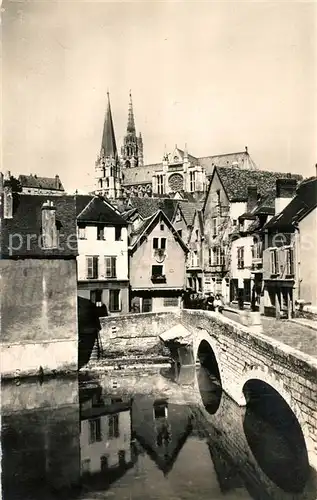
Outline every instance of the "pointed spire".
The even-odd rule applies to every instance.
[[[129,98],[129,102],[128,117],[127,132],[131,134],[135,135],[136,132],[135,127],[133,110],[132,97],[131,91],[130,89]]]
[[[113,123],[111,109],[109,93],[107,90],[107,99],[108,99],[103,131],[102,141],[101,148],[101,156],[117,158],[117,150],[115,136]]]

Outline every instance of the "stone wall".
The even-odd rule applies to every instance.
[[[101,347],[107,356],[119,355],[123,356],[137,352],[145,354],[160,344],[159,335],[173,326],[179,324],[179,314],[172,312],[163,312],[159,313],[151,313],[131,314],[119,317],[110,317],[100,318],[102,328],[100,334]]]
[[[224,391],[240,405],[245,405],[246,401],[243,392],[244,385],[251,379],[262,380],[275,389],[287,403],[297,418],[303,431],[309,455],[317,469],[317,360],[262,334],[252,332],[247,328],[221,316],[221,318],[214,313],[202,311],[181,310],[181,321],[188,330],[194,334],[193,349],[195,359],[201,341],[206,340],[210,345],[216,357]]]

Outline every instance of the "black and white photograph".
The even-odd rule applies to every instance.
[[[1,499],[13,500],[317,500],[317,1],[293,0],[177,0],[1,0],[0,334],[1,413]]]

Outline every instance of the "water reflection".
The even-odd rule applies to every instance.
[[[136,389],[129,377],[122,377],[115,390],[112,377],[104,377],[101,381],[89,380],[81,381],[79,392],[77,382],[57,380],[5,388],[2,422],[2,447],[3,451],[2,470],[3,496],[5,500],[75,498],[82,500],[112,496],[119,500],[166,499],[222,499],[231,500],[246,499],[313,500],[316,496],[307,465],[302,467],[305,454],[299,455],[298,435],[288,426],[286,435],[278,422],[285,419],[285,414],[279,413],[280,419],[272,418],[272,411],[265,412],[255,397],[255,386],[248,386],[249,406],[245,409],[240,408],[223,393],[219,396],[215,390],[209,391],[211,380],[203,365],[200,371],[202,393],[209,394],[203,406],[186,403],[178,386],[169,382],[164,384],[158,374],[159,384],[154,384],[152,379],[143,377]],[[263,407],[272,408],[271,403]]]

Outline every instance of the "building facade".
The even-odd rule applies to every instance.
[[[64,188],[58,175],[53,178],[44,177],[40,177],[35,174],[34,175],[20,175],[18,179],[22,190],[22,194],[43,195],[66,195]]]
[[[203,293],[203,288],[206,293],[206,285],[204,288],[204,275],[203,271],[204,267],[204,232],[202,211],[198,209],[195,213],[187,244],[189,249],[186,265],[187,287],[196,292]]]
[[[81,196],[76,196],[78,243],[78,295],[91,301],[97,305],[104,314],[126,314],[129,310],[128,247],[127,223],[110,203],[101,197]]]
[[[75,200],[72,196],[31,195],[12,192],[10,180],[5,178],[1,184],[2,211],[1,216],[1,311],[2,331],[1,346],[2,350],[1,363],[2,376],[33,375],[41,371],[45,373],[54,370],[77,370],[78,349],[77,314],[77,279],[76,268],[77,246]]]
[[[185,244],[176,231],[167,217],[162,211],[158,211],[155,215],[145,220],[135,233],[131,233],[129,248],[129,261],[131,296],[131,312],[165,311],[180,306],[183,291],[186,285],[185,261],[188,250]]]

